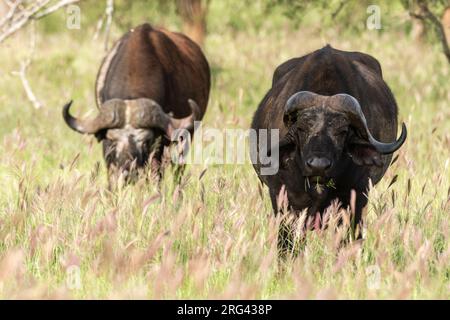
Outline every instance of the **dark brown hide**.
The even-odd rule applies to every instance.
[[[142,98],[154,99],[163,109],[166,113],[171,112],[175,118],[185,117],[191,113],[188,103],[188,98],[193,100],[200,106],[202,116],[206,110],[210,87],[210,71],[207,61],[198,45],[182,34],[152,27],[148,23],[131,30],[118,40],[112,50],[116,52],[109,62],[107,56],[104,60],[97,79],[96,88],[99,105],[110,99],[121,99],[126,100]],[[108,70],[104,70],[106,62]]]
[[[94,134],[103,144],[104,156],[110,173],[123,173],[127,176],[146,165],[152,155],[152,170],[159,174],[165,147],[169,145],[172,131],[178,128],[188,129],[193,135],[193,122],[202,120],[207,107],[210,88],[210,71],[208,63],[199,46],[184,35],[144,24],[131,30],[119,39],[104,59],[97,76],[96,85],[96,99],[99,113],[95,118],[82,120],[72,117],[69,112],[70,103],[63,108],[63,115],[66,122],[71,128],[81,133]]]
[[[310,216],[323,213],[324,209],[330,205],[333,200],[338,199],[344,207],[349,205],[351,189],[355,190],[357,195],[355,223],[360,223],[361,213],[368,200],[363,194],[367,191],[369,179],[375,184],[380,181],[391,161],[392,154],[379,154],[370,146],[363,152],[373,152],[373,162],[356,164],[350,156],[348,138],[364,134],[352,125],[355,121],[342,112],[340,106],[334,105],[340,100],[326,97],[342,94],[350,95],[356,99],[367,122],[367,126],[374,138],[381,142],[392,142],[396,140],[397,132],[397,104],[389,88],[383,79],[380,65],[377,60],[367,54],[337,50],[328,46],[302,57],[289,60],[278,67],[274,73],[272,86],[260,104],[254,116],[252,124],[252,129],[280,129],[280,141],[293,140],[292,145],[280,150],[280,168],[276,175],[261,175],[261,167],[259,163],[253,165],[262,182],[268,186],[274,211],[278,213],[277,198],[283,186],[286,190],[290,209],[296,212],[307,209]],[[308,142],[316,140],[316,145],[309,147],[324,153],[336,153],[329,157],[335,162],[327,178],[333,178],[333,188],[324,187],[325,191],[318,193],[312,188],[306,188],[308,172],[303,167],[307,159],[302,159],[303,150],[299,150],[300,129],[304,126],[309,126],[310,132],[317,130],[309,137],[304,137]],[[315,94],[305,95],[303,103],[317,106],[308,109],[290,121],[285,115],[287,100],[297,92],[308,91]],[[350,132],[344,131],[340,137],[339,128],[347,126]],[[316,163],[328,165],[328,161],[319,158]]]

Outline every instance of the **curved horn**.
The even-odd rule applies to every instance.
[[[173,127],[177,129],[182,128],[188,130],[192,130],[193,128],[194,122],[198,119],[200,119],[201,114],[201,110],[197,103],[193,100],[188,98],[188,102],[191,110],[191,114],[188,116],[183,118],[177,119],[171,117],[172,125]]]
[[[63,117],[67,125],[72,129],[80,133],[85,134],[94,134],[103,129],[117,127],[122,123],[123,118],[121,110],[123,109],[121,103],[120,105],[121,100],[114,99],[106,102],[102,107],[99,114],[95,118],[91,119],[81,120],[77,119],[70,114],[70,108],[73,101],[71,101],[63,106]]]
[[[296,112],[307,107],[310,107],[318,104],[323,97],[315,93],[308,91],[301,91],[292,95],[286,102],[283,120],[288,126],[295,122],[293,115]]]
[[[353,96],[346,94],[339,94],[329,97],[337,103],[331,103],[330,106],[341,111],[345,112],[349,117],[350,122],[360,130],[367,138],[370,143],[379,153],[384,154],[390,154],[394,152],[400,148],[405,141],[407,136],[407,132],[406,125],[402,122],[402,131],[400,137],[395,141],[391,143],[384,143],[377,140],[373,137],[368,127],[366,119],[362,111],[359,103]]]
[[[138,127],[144,128],[155,127],[162,129],[170,138],[174,130],[181,129],[192,130],[193,128],[194,121],[200,118],[201,114],[200,108],[195,101],[190,99],[188,100],[191,110],[191,114],[186,117],[177,119],[164,112],[161,106],[154,100],[145,98],[145,99],[138,99],[138,107],[140,111],[136,113],[137,117],[135,121]]]

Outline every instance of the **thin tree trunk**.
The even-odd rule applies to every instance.
[[[421,8],[420,13],[416,13],[412,11],[409,12],[410,16],[424,21],[426,20],[431,23],[435,30],[437,36],[442,46],[442,51],[450,64],[450,48],[443,21],[448,19],[445,13],[443,19],[440,20],[428,7],[426,0],[417,0],[417,5]]]
[[[444,11],[441,21],[442,25],[444,29],[445,35],[448,43],[450,44],[450,7],[447,7]]]
[[[423,19],[420,19],[416,17],[412,17],[412,35],[414,40],[418,42],[422,42],[425,38],[426,34],[426,25]],[[422,7],[416,6],[415,10],[414,10],[418,15],[423,16],[424,14]]]
[[[207,23],[206,19],[207,15],[209,0],[177,0],[177,8],[180,15],[183,21],[183,32],[194,41],[201,46],[203,46],[205,37],[207,32]]]

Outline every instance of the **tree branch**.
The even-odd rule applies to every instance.
[[[114,1],[112,0],[106,0],[106,5],[105,12],[102,16],[97,23],[96,30],[93,39],[97,41],[106,19],[105,30],[105,39],[104,48],[106,52],[108,49],[109,40],[110,28],[112,23],[112,19],[114,11]]]
[[[5,17],[0,23],[0,42],[1,44],[6,39],[11,36],[31,21],[40,19],[54,12],[63,7],[81,1],[79,0],[61,0],[54,4],[48,7],[47,6],[50,2],[50,0],[36,0],[33,5],[26,6],[22,0],[18,0],[12,4],[9,11]]]
[[[431,11],[428,7],[427,3],[423,0],[419,0],[418,3],[421,13],[416,13],[410,10],[409,11],[410,16],[414,18],[419,19],[423,21],[428,21],[432,24],[441,43],[443,52],[447,59],[450,64],[450,50],[448,42],[446,37],[444,28],[442,24],[438,18]]]
[[[344,0],[340,2],[338,7],[332,14],[332,18],[334,21],[337,16],[341,11],[345,5],[346,4],[346,0],[345,2]]]
[[[105,39],[105,44],[104,46],[106,52],[108,49],[109,37],[111,24],[112,22],[112,18],[114,10],[114,1],[112,0],[107,0],[105,15],[106,14]]]
[[[10,8],[8,12],[5,16],[0,22],[0,28],[1,28],[10,20],[11,20],[15,13],[18,7],[22,2],[23,1],[18,1],[9,6],[11,7]]]
[[[21,81],[27,97],[30,102],[31,102],[35,109],[39,109],[43,106],[42,104],[35,95],[27,78],[26,73],[27,69],[31,63],[35,48],[36,42],[35,30],[33,29],[32,35],[30,43],[30,52],[29,57],[25,60],[21,62],[21,66],[19,71],[13,71],[12,74],[19,77]]]
[[[40,19],[58,10],[63,7],[81,1],[79,0],[62,0],[52,6],[49,7],[44,10],[39,12],[32,17],[34,19]]]

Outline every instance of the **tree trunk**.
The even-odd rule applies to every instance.
[[[426,33],[426,26],[424,20],[418,18],[412,17],[412,35],[414,40],[420,42],[421,42],[425,39]],[[424,13],[421,7],[420,6],[416,6],[415,12],[419,15],[424,15]]]
[[[447,7],[444,11],[441,21],[445,34],[447,41],[448,44],[450,44],[450,7]]]
[[[206,29],[206,19],[208,8],[208,0],[177,0],[177,8],[180,15],[183,21],[183,32],[194,41],[201,46],[203,46],[207,30]]]

